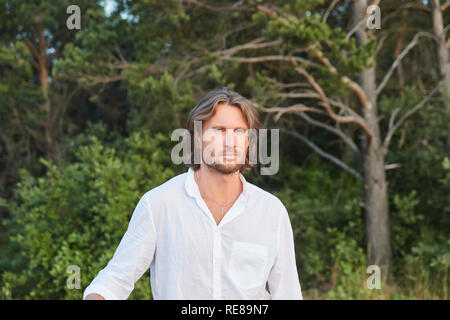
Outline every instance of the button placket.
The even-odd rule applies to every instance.
[[[221,234],[220,229],[217,228],[214,232],[213,241],[213,299],[221,299],[221,281],[220,277],[221,263]]]

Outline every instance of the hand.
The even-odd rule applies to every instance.
[[[84,300],[105,300],[105,298],[104,297],[100,295],[95,293],[90,293],[92,294],[88,294]]]

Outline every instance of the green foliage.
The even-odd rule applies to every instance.
[[[445,171],[445,176],[439,181],[441,182],[444,189],[450,191],[450,161],[449,157],[445,157],[443,161],[442,162],[442,167],[443,167]],[[443,213],[447,215],[447,216],[450,215],[450,201],[448,201],[446,206],[444,207],[443,212]]]
[[[404,255],[412,245],[414,241],[418,241],[417,236],[420,224],[424,217],[422,214],[418,214],[414,209],[419,202],[416,191],[412,191],[409,195],[403,197],[399,195],[395,195],[393,200],[395,208],[390,215],[391,219],[392,247],[396,256],[400,257]]]
[[[332,253],[334,264],[332,274],[332,287],[327,293],[327,298],[332,300],[355,299],[360,299],[365,296],[375,295],[379,292],[368,289],[366,282],[368,276],[366,272],[367,265],[366,256],[363,249],[358,245],[354,239],[349,239],[341,235],[336,245],[335,251]]]
[[[172,75],[166,72],[159,76],[142,76],[142,71],[139,67],[138,70],[131,70],[128,80],[128,92],[130,99],[137,107],[132,109],[127,126],[130,131],[141,128],[148,128],[153,132],[170,132],[177,128],[183,128],[186,124],[184,120],[187,116],[187,114],[195,104],[192,94],[195,88],[190,81],[183,81],[175,85],[176,81]]]
[[[410,288],[411,294],[421,299],[434,298],[448,299],[450,286],[449,272],[450,268],[450,239],[436,243],[435,230],[430,226],[425,226],[420,229],[420,241],[411,248],[410,252],[404,256],[403,265],[401,271],[404,273],[401,282],[405,288]],[[440,181],[444,189],[450,188],[450,161],[446,156],[442,162],[442,167],[445,171],[445,175]],[[449,214],[449,201],[447,206],[443,208],[444,214]]]
[[[419,235],[426,229],[430,228],[434,230],[426,241],[440,243],[447,241],[450,224],[450,217],[448,209],[450,186],[446,178],[447,172],[445,168],[446,148],[446,142],[448,138],[448,113],[437,100],[436,103],[430,103],[423,112],[418,112],[408,120],[404,124],[393,137],[387,157],[386,162],[400,164],[398,169],[386,171],[391,191],[389,195],[394,239],[393,249],[397,256],[401,256],[410,251],[412,246],[417,244]],[[421,98],[416,88],[406,87],[404,94],[394,97],[383,97],[379,104],[382,113],[391,114],[396,108],[400,108],[397,119],[419,102]],[[402,229],[406,234],[400,235],[395,229],[396,221],[408,228]],[[386,132],[388,128],[388,118],[381,123],[382,131]],[[396,242],[401,238],[405,238],[405,241]]]
[[[364,237],[363,212],[360,206],[361,196],[359,189],[359,183],[353,178],[343,173],[335,177],[331,176],[329,169],[315,156],[309,166],[304,168],[294,167],[284,167],[279,178],[286,184],[282,191],[276,193],[287,207],[293,228],[297,253],[297,262],[302,285],[305,290],[319,287],[330,281],[334,264],[336,260],[336,249],[339,243],[343,243],[347,241],[353,241],[355,247],[364,248]]]
[[[403,266],[403,276],[399,282],[401,283],[404,288],[409,288],[410,294],[420,299],[442,299],[449,300],[450,281],[449,277],[450,263],[450,239],[447,242],[439,244],[432,244],[428,245],[422,242],[412,248],[410,253],[405,258],[405,262]]]
[[[2,286],[4,298],[47,299],[80,299],[84,289],[111,258],[126,229],[135,205],[141,196],[148,190],[157,186],[173,176],[174,172],[170,168],[168,154],[162,147],[165,139],[162,135],[151,136],[143,133],[135,133],[124,141],[124,148],[120,150],[104,147],[95,136],[89,137],[89,143],[76,150],[76,162],[65,167],[60,167],[44,161],[49,170],[44,177],[35,178],[25,171],[21,172],[21,181],[18,185],[12,207],[12,219],[7,224],[10,234],[11,245],[15,248],[16,255],[13,260],[6,263]],[[78,265],[81,269],[81,290],[71,290],[67,288],[66,282],[69,275],[65,272],[70,265]],[[130,299],[150,299],[148,271],[137,283]],[[21,265],[19,271],[14,267]]]

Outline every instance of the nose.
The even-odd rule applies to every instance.
[[[233,130],[231,129],[227,129],[225,135],[224,143],[224,147],[227,149],[230,148],[234,149],[234,148],[236,145],[236,135],[235,135]]]

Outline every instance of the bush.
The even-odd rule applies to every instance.
[[[40,178],[34,178],[26,171],[21,171],[21,181],[16,188],[14,203],[10,204],[12,219],[6,223],[10,241],[9,248],[15,252],[14,256],[3,262],[5,270],[2,275],[2,288],[0,293],[3,299],[81,299],[84,289],[107,263],[112,256],[126,230],[134,208],[140,198],[146,191],[159,185],[176,174],[171,168],[170,153],[163,149],[166,139],[162,134],[152,137],[143,133],[135,133],[125,140],[120,150],[103,146],[95,136],[90,136],[86,145],[79,147],[75,153],[76,163],[60,167],[42,160],[48,169],[47,174]],[[129,299],[151,299],[148,272],[137,283]],[[71,273],[67,273],[67,268],[72,265],[80,266],[81,290],[68,289],[67,281]]]
[[[301,284],[304,291],[315,290],[324,291],[331,279],[336,257],[335,252],[338,246],[346,241],[353,244],[355,248],[364,248],[364,227],[363,210],[360,204],[362,197],[361,187],[358,181],[345,172],[339,172],[337,177],[333,176],[332,171],[326,164],[315,156],[307,168],[295,167],[284,167],[279,179],[283,180],[286,184],[281,191],[276,193],[285,205],[289,213],[294,233],[297,262]]]

